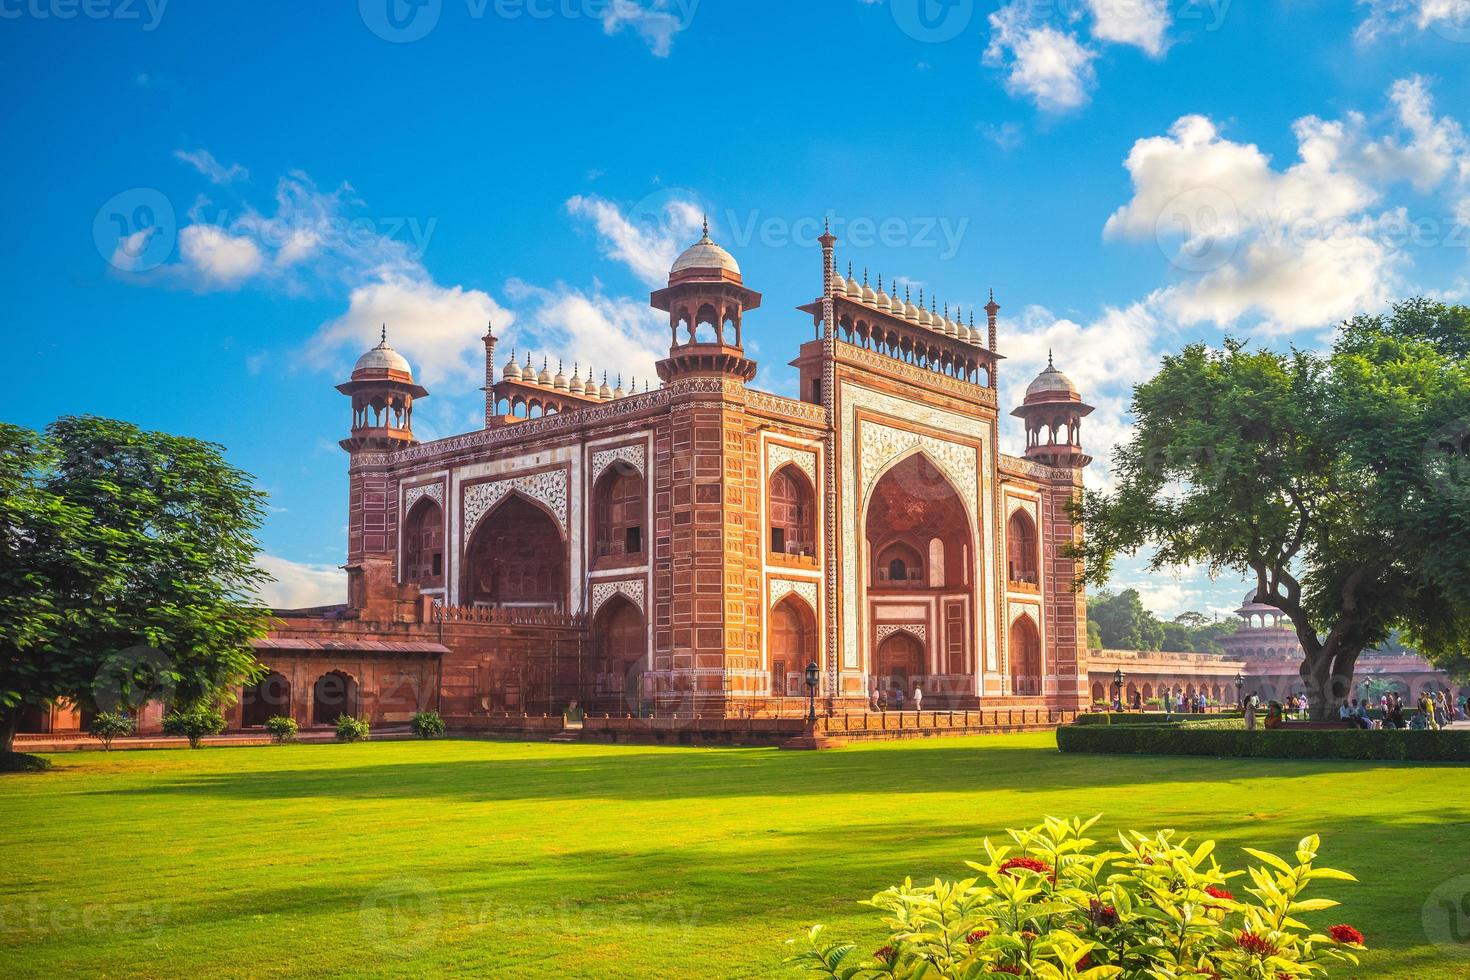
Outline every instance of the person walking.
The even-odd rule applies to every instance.
[[[1256,698],[1252,695],[1246,699],[1244,710],[1245,725],[1248,731],[1254,731],[1256,728]]]
[[[923,691],[920,685],[916,684],[914,688],[913,695],[914,711],[922,711],[923,695]]]

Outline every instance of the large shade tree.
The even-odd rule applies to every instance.
[[[1430,659],[1454,672],[1465,672],[1470,641],[1470,309],[1414,299],[1385,316],[1361,316],[1343,325],[1330,353],[1276,353],[1232,341],[1218,351],[1196,344],[1165,358],[1160,373],[1133,393],[1134,431],[1115,453],[1116,489],[1086,494],[1079,509],[1089,533],[1079,550],[1089,582],[1106,582],[1116,556],[1151,548],[1150,567],[1155,570],[1195,564],[1243,574],[1255,582],[1258,600],[1277,607],[1291,620],[1305,654],[1301,674],[1320,718],[1351,690],[1356,659],[1398,629]]]
[[[258,548],[254,535],[263,517],[263,498],[247,474],[230,466],[214,445],[95,417],[60,418],[42,434],[0,423],[0,751],[10,751],[20,719],[28,708],[43,708],[62,700],[107,711],[132,710],[153,699],[184,706],[211,702],[259,671],[248,641],[264,633],[268,617],[254,596],[267,577],[254,565]]]

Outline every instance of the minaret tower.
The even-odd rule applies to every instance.
[[[1022,405],[1012,411],[1012,415],[1023,419],[1026,431],[1025,457],[1048,465],[1081,469],[1092,461],[1082,450],[1080,435],[1080,421],[1095,409],[1082,401],[1076,386],[1056,368],[1049,353],[1047,368],[1029,385]]]
[[[728,375],[749,383],[757,373],[756,363],[744,357],[742,314],[760,307],[761,295],[744,287],[738,263],[731,254],[711,240],[706,219],[702,238],[678,257],[669,274],[668,287],[652,292],[649,303],[656,309],[668,313],[671,332],[670,356],[657,364],[658,375],[666,382],[676,377],[694,375]]]

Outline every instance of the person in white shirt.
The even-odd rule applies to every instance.
[[[913,698],[914,710],[918,711],[922,710],[923,692],[922,687],[916,683],[913,693]]]

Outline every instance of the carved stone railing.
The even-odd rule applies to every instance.
[[[527,608],[508,608],[484,606],[450,606],[436,603],[433,608],[435,623],[468,623],[492,625],[556,627],[561,628],[584,628],[587,624],[586,617],[562,612],[558,610]]]

